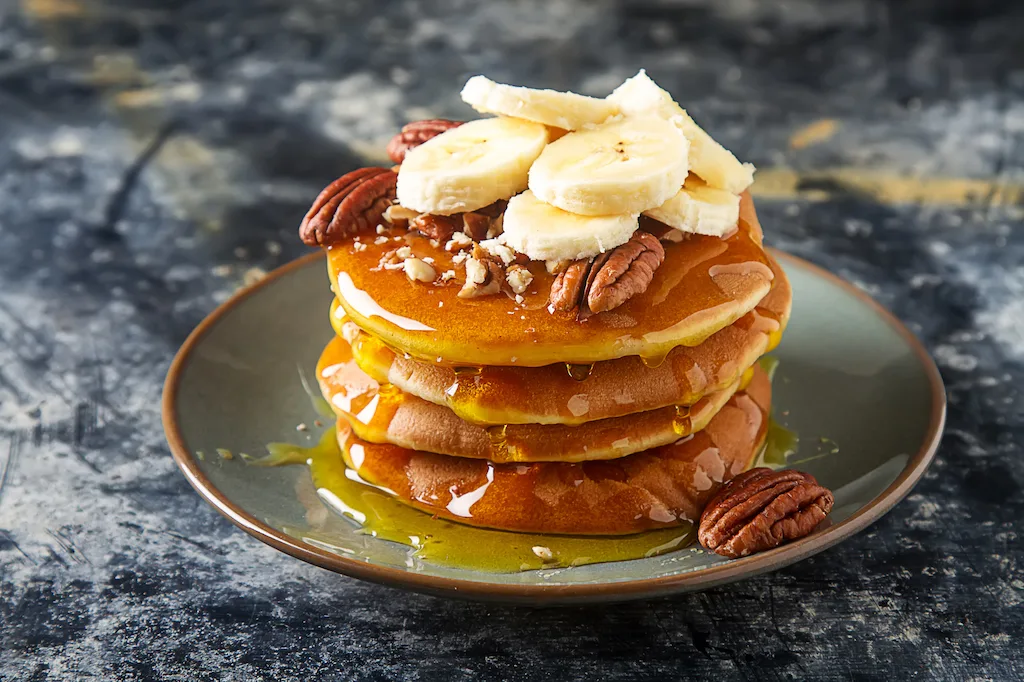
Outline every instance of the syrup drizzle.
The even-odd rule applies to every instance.
[[[387,343],[426,360],[467,366],[486,365],[535,367],[558,363],[586,364],[623,355],[643,354],[654,367],[676,345],[695,345],[746,312],[745,301],[758,294],[765,295],[774,275],[767,255],[761,247],[756,221],[749,215],[741,219],[738,231],[725,239],[695,235],[679,243],[666,243],[666,263],[650,288],[614,310],[579,323],[574,317],[547,311],[547,297],[554,277],[539,262],[526,265],[534,278],[521,303],[499,295],[469,301],[458,298],[463,266],[453,263],[453,256],[418,233],[387,229],[380,244],[361,242],[359,250],[344,244],[328,252],[329,269],[341,304],[356,323]],[[457,277],[445,283],[411,284],[397,274],[376,268],[382,256],[401,242],[408,246],[416,257],[433,259],[437,271],[455,270]]]

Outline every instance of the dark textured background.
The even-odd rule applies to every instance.
[[[282,0],[248,1],[0,0],[0,679],[568,679],[588,677],[747,679],[1021,679],[1024,675],[1024,574],[1018,522],[1023,513],[1024,336],[1024,5],[1019,2],[723,1],[381,2]],[[720,140],[759,168],[760,211],[771,242],[849,278],[911,324],[939,361],[950,399],[948,429],[936,463],[909,498],[870,530],[804,563],[747,582],[661,601],[592,608],[535,610],[436,600],[357,582],[296,562],[236,530],[194,494],[169,458],[159,420],[160,388],[170,358],[191,327],[238,286],[304,252],[294,230],[309,201],[329,179],[382,154],[383,143],[404,121],[431,115],[471,116],[456,96],[467,75],[480,72],[513,82],[603,94],[643,65]]]

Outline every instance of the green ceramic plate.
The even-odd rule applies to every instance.
[[[313,255],[283,267],[219,307],[189,337],[174,360],[165,385],[163,411],[166,434],[177,463],[196,490],[231,521],[260,540],[295,557],[347,575],[430,593],[476,598],[543,603],[634,599],[708,587],[774,570],[821,551],[865,528],[903,498],[925,471],[937,447],[945,415],[944,389],[936,368],[918,341],[893,317],[850,285],[799,259],[777,253],[793,284],[793,318],[779,350],[773,406],[776,417],[801,435],[796,467],[813,474],[836,494],[830,525],[797,542],[733,562],[693,547],[647,559],[503,574],[422,564],[414,569],[407,567],[407,547],[359,534],[354,525],[320,508],[305,466],[252,467],[240,459],[213,455],[219,447],[235,453],[262,453],[268,441],[297,441],[316,434],[295,432],[297,423],[313,425],[317,415],[299,374],[311,375],[319,353],[332,333],[326,318],[330,299],[322,256]]]

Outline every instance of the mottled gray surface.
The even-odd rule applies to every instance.
[[[243,3],[70,0],[0,1],[0,540],[0,679],[569,679],[586,677],[756,679],[1019,679],[1024,677],[1021,546],[1024,347],[1024,63],[1020,39],[1024,5],[1011,2],[586,2],[359,2],[264,0]],[[191,328],[240,284],[302,253],[294,228],[315,191],[339,174],[376,156],[399,123],[427,115],[469,116],[456,93],[468,73],[602,94],[643,65],[723,142],[762,170],[761,214],[771,242],[850,278],[910,323],[935,354],[949,389],[949,426],[937,461],[911,496],[869,531],[804,563],[746,582],[673,599],[600,608],[534,610],[435,600],[357,582],[296,562],[236,530],[194,494],[169,458],[159,420],[160,387],[171,356]],[[861,180],[910,177],[922,201],[894,202]],[[834,135],[795,149],[790,135],[823,117],[839,121]]]

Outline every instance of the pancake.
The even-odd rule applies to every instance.
[[[324,396],[338,415],[348,422],[357,436],[363,440],[460,457],[491,460],[498,463],[547,461],[574,462],[618,458],[672,442],[703,428],[741,386],[742,380],[704,397],[689,407],[671,406],[647,412],[595,421],[574,426],[555,424],[525,424],[484,427],[465,422],[449,409],[403,392],[393,385],[381,384],[363,372],[353,360],[351,349],[346,340],[336,337],[325,348],[317,367],[317,377]]]
[[[390,383],[408,393],[435,404],[449,406],[461,419],[481,425],[514,424],[577,424],[658,409],[673,405],[692,405],[708,393],[723,390],[735,382],[743,371],[777,344],[789,318],[792,296],[790,285],[781,267],[769,257],[774,276],[770,293],[750,312],[695,347],[678,346],[670,352],[664,362],[652,368],[635,355],[588,365],[557,364],[540,367],[500,367],[458,368],[401,355],[348,320],[335,301],[330,320],[338,334],[351,341],[353,355],[360,368],[380,383]]]
[[[748,469],[765,441],[772,388],[766,374],[758,368],[746,390],[734,395],[704,430],[671,444],[610,462],[499,464],[416,451],[392,445],[374,444],[358,439],[344,420],[338,421],[338,437],[347,463],[363,480],[389,490],[396,498],[425,512],[466,524],[521,532],[590,535],[617,535],[633,533],[696,520],[717,485]]]
[[[347,315],[360,327],[396,349],[420,358],[460,367],[493,365],[535,367],[559,363],[590,363],[634,355],[661,360],[677,345],[694,346],[751,311],[769,291],[774,274],[761,242],[761,231],[748,196],[744,198],[736,232],[726,238],[689,235],[677,242],[665,241],[665,259],[648,288],[613,310],[596,314],[581,322],[569,313],[552,313],[547,306],[553,277],[539,261],[527,265],[534,278],[519,302],[501,294],[469,299],[457,297],[465,278],[463,265],[454,265],[452,254],[417,232],[389,227],[374,239],[353,240],[328,248],[328,267],[333,288]],[[409,246],[413,255],[432,264],[437,272],[453,271],[455,276],[445,283],[412,283],[401,273],[381,267],[382,259],[400,246]],[[678,238],[681,234],[647,218],[640,222],[646,229]]]

